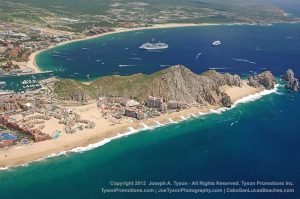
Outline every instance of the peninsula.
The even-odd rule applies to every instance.
[[[1,96],[4,105],[0,107],[0,124],[8,133],[1,135],[8,139],[1,140],[0,161],[0,167],[6,167],[23,164],[49,156],[71,150],[75,148],[101,142],[105,143],[112,139],[138,131],[180,121],[189,117],[198,117],[205,113],[215,112],[222,108],[230,108],[236,101],[251,95],[274,89],[276,81],[271,72],[267,71],[251,77],[247,80],[242,80],[238,75],[222,74],[212,70],[197,75],[183,65],[176,65],[149,75],[139,74],[128,76],[113,76],[101,77],[87,85],[71,79],[49,79],[40,81],[42,88],[33,92],[28,91],[23,94],[11,93]]]

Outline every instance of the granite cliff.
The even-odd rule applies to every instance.
[[[249,85],[256,88],[262,86],[269,90],[274,88],[276,83],[277,82],[275,78],[270,71],[266,71],[257,75],[251,76],[249,76],[248,81],[249,81],[248,84]]]
[[[91,99],[104,96],[111,97],[121,97],[134,99],[142,103],[150,96],[160,97],[165,101],[176,100],[185,102],[191,104],[195,103],[205,105],[221,105],[226,107],[230,107],[232,103],[230,96],[220,90],[220,86],[236,86],[240,87],[243,84],[241,78],[237,75],[232,75],[227,73],[223,74],[217,72],[213,70],[208,71],[198,75],[194,73],[183,65],[176,65],[150,75],[138,74],[127,76],[114,76],[102,77],[96,80],[89,85],[85,85],[74,80],[62,80],[56,83],[54,91],[60,99],[69,100],[74,100],[82,102]],[[256,87],[263,86],[267,89],[273,88],[276,82],[274,77],[269,71],[250,78],[252,82],[248,84]]]
[[[285,73],[283,77],[283,79],[286,83],[285,88],[288,89],[292,90],[296,92],[299,90],[299,82],[297,78],[295,78],[293,70],[289,69],[285,72]]]

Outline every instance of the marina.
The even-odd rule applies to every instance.
[[[0,199],[86,199],[188,199],[192,198],[211,199],[299,199],[300,181],[299,131],[300,101],[300,29],[299,0],[195,0],[147,0],[143,1],[129,0],[94,0],[90,1],[70,0],[66,1],[34,0],[0,0]]]

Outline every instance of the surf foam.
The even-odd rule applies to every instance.
[[[87,151],[89,151],[102,146],[114,140],[134,134],[138,133],[139,132],[151,129],[153,129],[154,128],[150,127],[143,123],[139,123],[144,127],[141,129],[135,129],[132,127],[127,127],[128,131],[124,133],[120,134],[120,133],[110,138],[106,138],[96,143],[90,144],[88,146],[82,147],[77,147],[73,149],[67,151],[63,151],[58,153],[54,153],[44,157],[24,164],[8,167],[0,167],[0,170],[9,170],[10,168],[22,166],[28,166],[30,163],[43,161],[49,158],[57,157],[58,156],[65,155],[69,153],[81,153]],[[234,108],[239,104],[241,104],[254,101],[259,99],[266,95],[270,95],[269,94],[278,92],[278,87],[281,85],[277,84],[276,84],[274,89],[268,90],[264,90],[258,93],[247,96],[240,99],[233,103],[232,107],[230,108],[220,108],[216,110],[212,109],[211,108],[209,112],[202,113],[204,112],[199,112],[199,116],[208,114],[212,113],[221,114],[221,113]],[[154,121],[158,124],[154,127],[156,128],[164,126],[166,126],[157,121]],[[172,124],[176,124],[179,122],[176,122],[170,118],[168,119],[171,125]],[[186,118],[182,116],[182,117],[186,119]]]

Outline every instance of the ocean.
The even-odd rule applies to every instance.
[[[286,68],[292,67],[296,73],[300,73],[299,66],[300,33],[300,24],[277,24],[279,25],[267,26],[229,25],[177,28],[146,30],[142,30],[109,35],[85,41],[81,41],[51,49],[42,53],[37,56],[37,64],[44,70],[55,71],[58,77],[69,78],[87,81],[94,79],[100,76],[113,75],[130,75],[136,73],[150,74],[172,65],[182,64],[188,67],[196,73],[200,73],[209,69],[216,69],[222,72],[229,72],[233,73],[246,74],[250,72],[260,72],[268,69],[277,75],[282,74]],[[149,52],[138,48],[145,42],[150,42],[154,39],[156,42],[161,41],[169,45],[169,49]],[[216,40],[221,40],[223,44],[218,47],[214,47],[210,44]]]
[[[214,113],[195,118],[191,118],[182,122],[144,131],[112,141],[100,147],[90,150],[91,146],[77,150],[77,153],[68,153],[18,167],[0,171],[0,198],[8,199],[23,198],[168,198],[185,198],[276,199],[300,199],[300,169],[299,143],[300,137],[298,124],[300,112],[300,95],[284,89],[281,82],[278,90],[254,101],[250,100],[224,112]],[[38,56],[37,63],[45,70],[56,70],[53,74],[60,77],[68,77],[86,81],[88,73],[90,79],[109,74],[129,75],[139,72],[149,74],[173,64],[184,64],[195,72],[199,73],[210,68],[219,68],[218,71],[245,75],[269,69],[278,77],[288,68],[292,68],[299,78],[300,48],[299,24],[265,26],[216,26],[145,30],[111,35],[87,41],[78,42],[46,51]],[[173,183],[168,188],[176,188],[172,181],[191,182],[197,181],[208,182],[239,182],[238,186],[229,186],[231,188],[243,188],[240,181],[255,182],[293,182],[290,186],[275,186],[275,188],[293,188],[295,193],[179,193],[103,193],[103,189],[117,188],[112,182],[132,182],[140,181],[140,186],[119,186],[120,189],[129,188],[153,188],[158,191],[169,186],[142,186],[151,181]],[[138,50],[138,46],[153,39],[168,43],[171,48],[158,52],[149,52]],[[223,45],[219,47],[211,47],[211,41],[221,40]],[[222,189],[228,186],[201,186],[200,188]],[[199,187],[189,184],[183,187],[191,190]],[[253,185],[244,188],[258,188]],[[266,188],[274,188],[274,186],[262,186]]]

